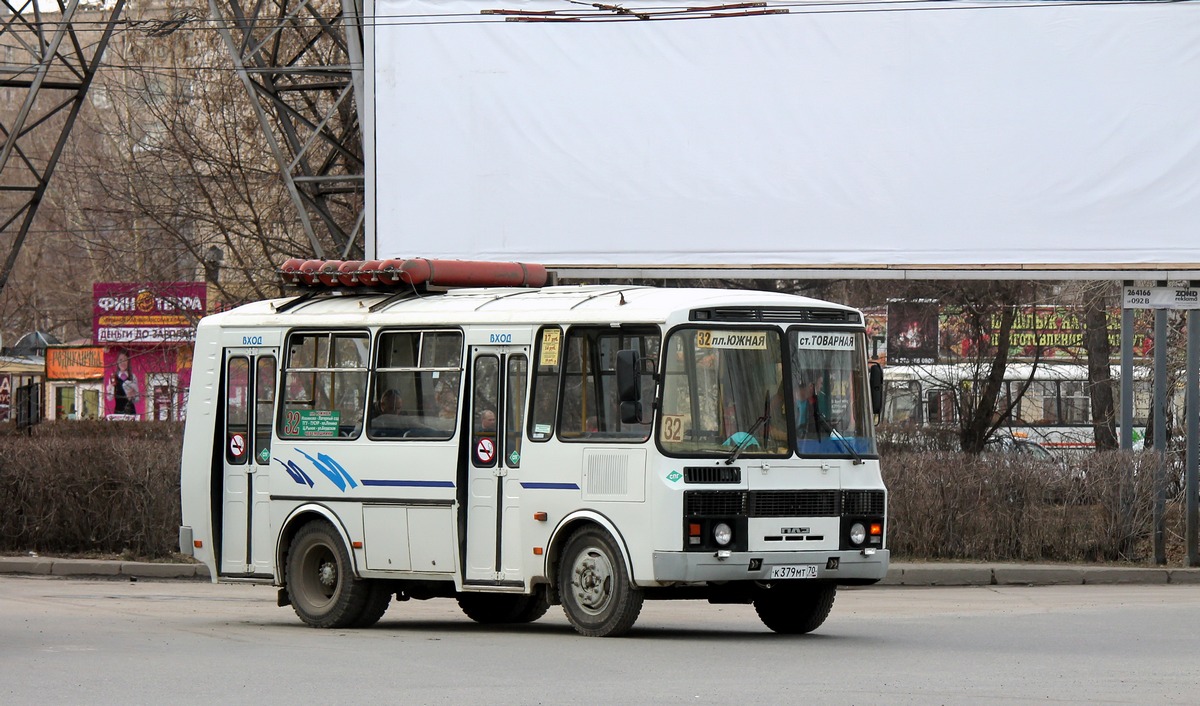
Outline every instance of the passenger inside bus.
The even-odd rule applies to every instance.
[[[822,393],[823,382],[821,376],[816,376],[813,380],[803,381],[797,375],[793,389],[798,438],[815,438],[821,430],[817,415],[812,413],[818,409],[818,400]]]
[[[402,404],[402,398],[400,392],[394,389],[389,389],[384,392],[380,399],[380,407],[381,415],[400,415]]]
[[[405,424],[401,414],[403,403],[402,394],[397,389],[388,389],[381,394],[378,403],[378,414],[371,419],[371,430],[373,434],[379,434],[384,436],[393,435]]]
[[[480,434],[487,435],[494,435],[496,431],[496,414],[494,410],[485,408],[479,414],[477,429]]]
[[[435,399],[437,404],[438,416],[443,419],[451,420],[451,426],[454,419],[457,415],[457,389],[446,382],[439,382],[435,389]]]

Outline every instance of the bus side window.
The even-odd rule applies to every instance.
[[[379,334],[367,428],[368,438],[376,439],[445,440],[453,437],[458,419],[458,400],[461,380],[462,334],[458,331],[384,331]]]
[[[499,359],[494,355],[481,355],[475,359],[472,382],[474,393],[472,404],[473,415],[472,434],[472,447],[475,451],[474,456],[474,464],[478,467],[491,467],[496,465],[495,456],[488,456],[483,450],[488,448],[486,439],[491,441],[490,448],[494,450],[498,441],[498,418],[499,411],[496,406],[499,389]]]
[[[955,404],[955,390],[944,388],[936,388],[925,391],[926,399],[926,410],[925,419],[932,424],[952,424],[957,422],[957,412]]]
[[[255,393],[256,401],[254,447],[256,461],[260,466],[270,463],[270,444],[275,396],[276,374],[276,362],[274,356],[261,356],[256,361],[257,367]]]
[[[560,362],[561,357],[562,329],[555,326],[546,326],[539,332],[532,387],[530,396],[531,402],[528,433],[530,440],[542,442],[549,440],[553,436],[554,421],[558,403]]]
[[[288,356],[285,366],[285,387],[282,412],[278,432],[282,438],[326,439],[331,438],[356,438],[361,431],[365,408],[369,335],[365,332],[322,332],[318,333],[294,333],[289,337]]]
[[[1063,381],[1059,383],[1060,399],[1062,407],[1062,423],[1070,425],[1085,425],[1090,424],[1091,416],[1091,410],[1090,397],[1086,391],[1085,383],[1080,381]]]
[[[658,329],[636,327],[572,327],[566,337],[564,382],[559,418],[560,438],[641,442],[649,438],[650,424],[645,422],[626,423],[621,421],[616,385],[616,355],[619,350],[635,350],[648,366],[656,367],[661,341]],[[643,399],[649,399],[654,395],[653,378],[642,375]]]
[[[226,372],[226,456],[228,464],[246,464],[245,442],[249,432],[249,359],[242,356],[228,358]],[[241,446],[234,441],[235,436],[242,440]]]
[[[509,467],[519,467],[520,463],[522,436],[521,424],[524,418],[525,394],[528,378],[528,361],[524,355],[513,355],[508,360],[508,372],[506,380],[506,408],[504,425],[506,462]]]

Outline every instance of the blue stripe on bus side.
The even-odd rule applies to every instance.
[[[445,487],[454,488],[454,483],[450,481],[434,481],[412,480],[375,480],[361,479],[360,483],[364,486],[410,487]]]
[[[521,482],[521,487],[525,489],[547,489],[570,490],[580,490],[580,485],[573,483],[561,483],[539,482]]]

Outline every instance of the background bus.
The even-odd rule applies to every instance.
[[[1012,407],[1013,411],[1006,428],[1011,436],[1031,440],[1057,452],[1074,453],[1095,449],[1087,366],[1078,364],[1045,363],[1039,364],[1017,363],[1007,365],[998,410]],[[972,382],[986,377],[988,368],[970,364],[945,364],[941,365],[899,365],[885,368],[885,400],[882,422],[895,427],[959,427],[965,395],[970,395],[977,386]],[[1139,446],[1149,420],[1152,398],[1150,374],[1146,368],[1134,368],[1134,447]],[[1112,366],[1114,408],[1119,416],[1120,404],[1119,366]]]

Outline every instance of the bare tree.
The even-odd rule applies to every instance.
[[[1098,282],[1086,287],[1083,293],[1084,325],[1083,343],[1087,358],[1088,374],[1088,388],[1091,405],[1091,415],[1096,451],[1116,450],[1118,446],[1116,431],[1116,418],[1111,370],[1112,348],[1109,338],[1109,321],[1108,304],[1112,290],[1112,283]]]
[[[274,270],[284,258],[307,254],[309,245],[296,226],[296,215],[224,43],[213,30],[166,32],[187,23],[154,22],[186,11],[168,5],[130,10],[131,23],[148,31],[127,30],[113,42],[76,136],[61,168],[62,184],[54,200],[84,261],[90,262],[91,280],[140,281],[209,280],[211,296],[222,306],[279,295],[282,291]],[[84,292],[74,296],[76,310],[90,311]]]
[[[953,400],[959,425],[960,448],[966,453],[979,454],[999,429],[1010,424],[1032,380],[1041,357],[1042,345],[1036,330],[1032,349],[1033,365],[1028,378],[1006,390],[1005,379],[1010,359],[1014,323],[1023,304],[1036,299],[1041,287],[1029,281],[962,281],[918,283],[910,289],[909,295],[958,303],[960,307],[957,318],[961,329],[953,333],[961,338],[959,368],[966,368],[940,383],[954,390]]]

